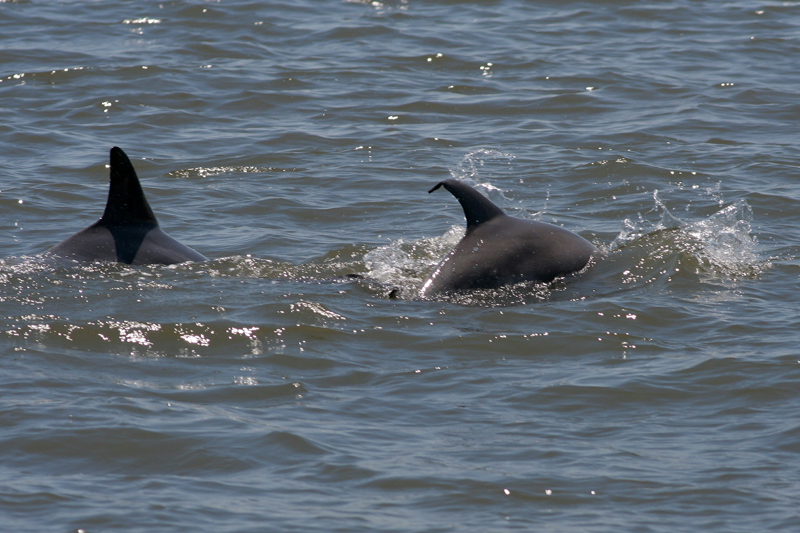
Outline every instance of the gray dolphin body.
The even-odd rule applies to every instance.
[[[467,222],[466,234],[458,244],[440,263],[423,286],[420,293],[423,298],[456,291],[475,289],[489,289],[525,281],[547,283],[558,277],[578,272],[587,266],[592,258],[599,258],[601,254],[597,248],[585,239],[567,230],[550,224],[511,217],[475,189],[452,178],[439,183],[428,192],[432,192],[443,186],[457,198],[464,210]]]
[[[100,261],[117,262],[135,265],[156,264],[172,264],[190,261],[207,261],[206,257],[175,240],[162,231],[145,197],[136,173],[128,157],[119,147],[113,147],[110,152],[110,185],[108,199],[103,216],[94,224],[70,237],[47,251],[45,255],[56,256],[79,261]]]

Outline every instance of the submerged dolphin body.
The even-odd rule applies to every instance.
[[[190,261],[207,261],[206,257],[175,240],[162,231],[145,197],[136,173],[127,155],[118,146],[110,150],[110,185],[108,199],[103,216],[94,224],[70,237],[47,251],[46,255],[56,256],[79,261],[102,261],[117,262],[135,265],[154,264],[172,264]]]
[[[548,283],[558,277],[578,272],[587,266],[592,259],[600,257],[600,251],[585,239],[565,229],[546,223],[510,217],[477,190],[459,181],[450,179],[440,182],[428,192],[432,192],[443,186],[457,198],[464,210],[467,222],[466,234],[451,252],[440,263],[422,287],[420,294],[424,299],[438,294],[471,289],[489,289],[525,281]]]

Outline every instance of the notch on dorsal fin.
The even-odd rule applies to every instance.
[[[460,203],[464,211],[467,222],[467,232],[469,232],[479,225],[488,221],[498,216],[503,216],[504,212],[487,198],[473,188],[456,180],[450,179],[439,183],[428,192],[431,193],[442,186],[447,190],[453,194]]]
[[[108,200],[104,213],[98,224],[105,225],[122,225],[137,224],[158,226],[157,220],[146,199],[137,175],[130,160],[123,150],[117,147],[113,147],[110,152],[110,184]]]

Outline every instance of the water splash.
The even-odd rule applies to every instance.
[[[697,260],[697,273],[734,278],[757,275],[770,264],[762,260],[757,252],[758,240],[752,233],[751,222],[753,218],[752,210],[748,203],[742,199],[726,206],[704,219],[692,221],[679,218],[670,211],[655,189],[653,193],[654,206],[650,212],[659,212],[661,217],[654,223],[639,213],[637,219],[623,219],[620,233],[608,247],[609,253],[617,252],[646,237],[652,237],[660,234],[664,236],[661,241],[670,240],[670,246],[665,247],[664,242],[654,242],[646,246],[651,257],[659,250],[663,251],[668,247],[673,252],[688,254]],[[718,204],[724,204],[720,195]]]
[[[488,182],[481,181],[479,170],[490,160],[506,160],[509,164],[517,157],[513,154],[504,152],[494,149],[481,148],[470,152],[463,156],[456,168],[451,168],[449,171],[452,178],[462,181],[472,186],[484,190],[488,195],[497,194],[505,200],[509,200],[503,195],[503,190],[495,186]]]
[[[757,251],[758,240],[751,232],[752,210],[745,200],[739,200],[727,206],[704,220],[690,224],[686,228],[687,234],[703,244],[699,258],[714,269],[733,275],[755,275],[768,264],[762,262]]]
[[[396,295],[406,299],[415,297],[428,275],[441,260],[458,242],[464,235],[465,228],[461,226],[452,226],[444,235],[431,238],[425,238],[413,241],[398,240],[368,252],[364,257],[364,264],[367,270],[366,277],[397,289]]]
[[[683,221],[673,215],[659,197],[658,190],[654,190],[653,195],[654,207],[648,212],[659,211],[661,215],[660,221],[652,222],[648,220],[640,213],[637,214],[637,220],[632,220],[626,217],[622,222],[622,227],[618,236],[609,246],[609,251],[615,251],[638,239],[661,230],[676,228],[683,225]]]

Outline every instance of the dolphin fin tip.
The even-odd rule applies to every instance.
[[[128,156],[121,148],[115,146],[110,149],[109,156],[109,161],[112,172],[112,176],[122,176],[136,173]]]
[[[444,183],[443,181],[438,183],[435,186],[428,191],[429,194],[435,191],[441,187],[442,187]]]

